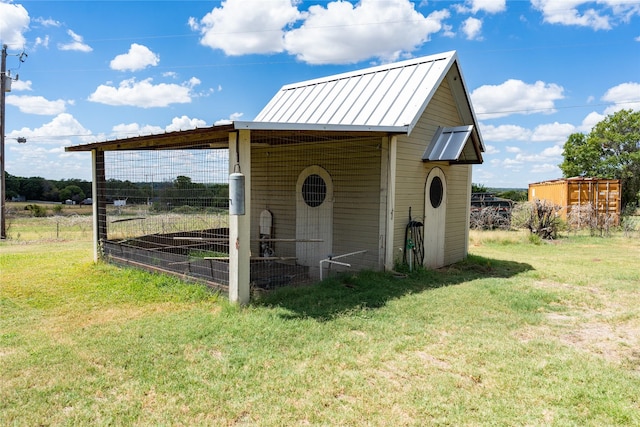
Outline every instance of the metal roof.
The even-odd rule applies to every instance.
[[[344,125],[366,127],[380,127],[409,133],[418,120],[451,66],[458,59],[455,51],[442,53],[355,71],[284,86],[279,91],[256,117],[253,122],[260,122],[314,125]]]
[[[447,78],[462,122],[468,125],[472,123],[471,137],[462,142],[462,152],[457,155],[457,163],[471,163],[482,162],[481,154],[485,149],[459,66],[456,51],[442,53],[283,86],[253,121],[236,121],[230,124],[162,134],[141,136],[67,147],[66,151],[153,149],[200,148],[222,148],[228,146],[228,133],[236,130],[247,129],[252,131],[252,141],[258,141],[262,138],[281,138],[286,142],[294,132],[299,138],[322,140],[332,137],[359,138],[379,133],[392,134],[410,134],[442,82]]]

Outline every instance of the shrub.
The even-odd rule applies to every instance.
[[[570,230],[574,230],[589,229],[592,237],[598,235],[602,236],[610,236],[612,227],[615,226],[619,219],[617,213],[607,213],[599,212],[591,203],[580,205],[572,205],[567,217],[567,224]]]
[[[47,213],[46,209],[41,206],[34,204],[27,204],[24,209],[30,211],[33,217],[46,217]]]
[[[486,206],[479,209],[474,209],[472,208],[470,216],[470,227],[473,229],[483,229],[487,230],[498,229],[509,229],[511,226],[511,212],[505,212],[498,206]]]
[[[512,225],[516,227],[529,229],[530,233],[538,236],[543,239],[552,239],[556,238],[562,223],[558,215],[561,207],[545,200],[539,200],[537,199],[532,202],[519,203],[514,208],[512,214]]]

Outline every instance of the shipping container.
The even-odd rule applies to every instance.
[[[614,224],[618,224],[621,211],[621,180],[584,177],[573,177],[529,184],[528,195],[528,200],[545,200],[561,207],[560,215],[565,221],[574,207],[590,205],[600,215],[608,215],[614,217]]]

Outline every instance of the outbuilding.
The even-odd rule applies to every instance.
[[[247,303],[251,286],[272,286],[304,280],[317,280],[332,272],[347,269],[392,270],[398,262],[435,269],[462,260],[467,256],[472,172],[472,164],[481,164],[484,147],[456,51],[452,51],[283,86],[253,121],[237,121],[224,125],[66,147],[67,152],[92,151],[95,256],[143,268],[192,276],[229,291],[230,300]],[[106,200],[128,198],[127,209],[109,213]],[[224,192],[229,182],[229,196]]]
[[[572,214],[588,207],[591,216],[601,217],[600,222],[606,217],[615,225],[619,224],[621,211],[621,181],[617,179],[609,179],[593,177],[570,177],[528,184],[528,201],[545,200],[559,207],[559,214],[564,220],[568,220]]]

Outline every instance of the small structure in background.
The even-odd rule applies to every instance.
[[[596,226],[603,223],[610,225],[618,225],[620,221],[621,207],[621,184],[619,179],[607,179],[587,177],[572,177],[529,184],[528,201],[545,200],[561,207],[559,213],[560,217],[576,228],[587,227],[593,227],[595,222]]]
[[[509,199],[496,196],[495,193],[485,192],[471,194],[471,206],[470,227],[476,229],[509,228],[511,223],[511,217],[513,206],[513,201]]]

